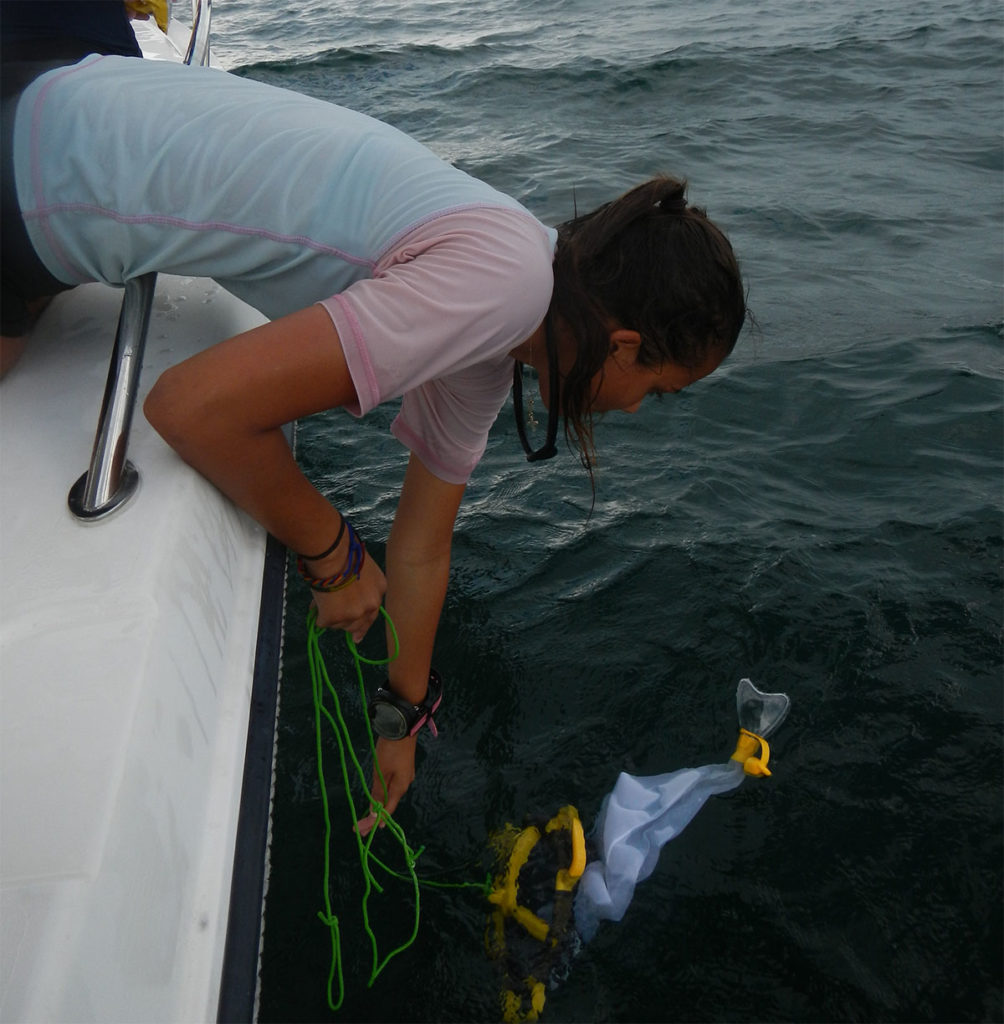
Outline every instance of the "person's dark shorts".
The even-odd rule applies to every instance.
[[[14,180],[13,133],[17,103],[24,89],[41,74],[58,67],[72,65],[92,53],[119,53],[142,57],[129,28],[130,49],[114,39],[109,43],[99,35],[91,39],[41,35],[36,38],[3,38],[0,53],[0,245],[0,334],[9,337],[21,336],[29,330],[34,318],[29,308],[38,301],[74,287],[58,280],[45,267],[32,246],[22,218]],[[27,12],[34,31],[46,29],[46,19],[51,20],[53,30],[68,11],[100,29],[105,28],[110,13],[123,20],[121,4],[71,5],[54,4],[19,4]],[[13,23],[14,5],[5,5],[3,27],[8,31]]]

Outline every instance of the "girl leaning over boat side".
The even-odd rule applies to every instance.
[[[402,653],[389,669],[388,690],[409,705],[421,705],[429,691],[434,639],[448,581],[453,520],[519,362],[538,370],[542,400],[564,418],[565,434],[588,468],[593,462],[593,415],[611,410],[635,411],[647,395],[676,392],[713,371],[733,348],[746,316],[741,276],[728,241],[700,210],[686,203],[684,182],[660,177],[555,230],[542,225],[516,201],[456,169],[392,127],[343,108],[221,72],[118,57],[89,57],[45,73],[26,87],[17,105],[12,142],[19,217],[40,267],[62,288],[93,280],[116,284],[150,271],[209,277],[271,318],[264,326],[214,345],[162,374],[145,401],[146,417],[178,454],[300,556],[301,573],[314,590],[319,625],[347,630],[358,641],[375,621],[382,601],[397,627]],[[350,523],[301,473],[280,430],[285,423],[336,406],[358,416],[398,396],[402,407],[390,429],[411,452],[381,569]],[[414,777],[416,734],[378,740],[377,756],[388,791],[374,781],[373,795],[392,813]],[[45,296],[25,293],[25,305]]]

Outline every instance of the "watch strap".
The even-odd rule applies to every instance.
[[[428,726],[434,737],[438,737],[438,730],[435,723],[434,716],[441,704],[443,695],[443,686],[441,678],[435,670],[431,669],[426,695],[419,704],[414,704],[400,697],[389,688],[389,681],[383,686],[379,687],[370,703],[370,718],[373,719],[372,706],[377,702],[389,703],[395,706],[404,716],[407,727],[406,737],[416,735],[424,725]]]

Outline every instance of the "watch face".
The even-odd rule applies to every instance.
[[[401,739],[407,735],[408,727],[405,716],[401,710],[387,701],[376,699],[370,705],[370,716],[373,729],[379,736],[390,739]]]

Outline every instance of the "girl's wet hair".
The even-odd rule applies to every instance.
[[[609,353],[611,324],[638,332],[642,339],[637,360],[641,366],[656,367],[667,361],[688,367],[700,367],[716,354],[723,358],[732,351],[747,315],[744,291],[738,264],[728,239],[708,218],[703,209],[686,204],[686,181],[660,176],[630,190],[621,197],[559,226],[554,266],[555,285],[547,322],[550,332],[569,330],[578,342],[575,362],[562,382],[561,406],[567,439],[576,446],[587,469],[593,464],[592,416],[593,378],[602,368]]]

